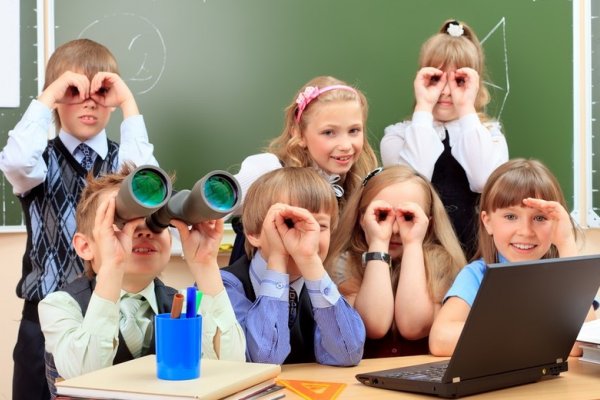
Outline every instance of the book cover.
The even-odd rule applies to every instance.
[[[154,355],[146,356],[56,383],[58,394],[64,396],[86,397],[98,399],[135,400],[164,399],[218,399],[235,394],[253,386],[274,379],[281,371],[280,365],[202,359],[200,377],[196,379],[179,381],[162,380],[157,378],[156,371],[156,359]]]
[[[580,358],[581,362],[582,361],[590,362],[600,364],[600,345],[587,343],[582,343],[580,346],[583,352]]]
[[[583,324],[577,338],[577,341],[591,343],[596,344],[600,344],[600,319],[596,319],[591,321],[585,322]]]

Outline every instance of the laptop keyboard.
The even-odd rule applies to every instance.
[[[444,363],[446,364],[432,365],[427,366],[422,369],[401,369],[390,371],[383,375],[390,378],[396,378],[412,380],[426,381],[437,382],[441,382],[447,368],[448,364]]]

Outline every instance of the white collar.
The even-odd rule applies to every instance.
[[[59,133],[60,139],[70,153],[73,154],[79,144],[84,143],[94,150],[94,152],[104,160],[108,153],[108,146],[106,133],[104,129],[93,137],[83,142],[78,139],[77,138],[61,129]]]
[[[330,174],[325,171],[319,167],[313,161],[313,168],[323,177],[329,182],[332,187],[337,198],[342,198],[344,195],[343,183],[344,183],[345,176],[337,174]]]
[[[154,314],[158,315],[158,306],[156,298],[154,280],[152,280],[149,285],[148,285],[138,293],[130,293],[122,289],[121,288],[120,295],[120,300],[124,295],[128,294],[132,295],[139,294],[145,298],[154,312]]]

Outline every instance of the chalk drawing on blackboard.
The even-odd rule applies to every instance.
[[[146,17],[131,13],[120,13],[105,16],[88,24],[79,34],[79,38],[88,38],[104,44],[110,43],[109,47],[119,63],[120,74],[132,92],[138,95],[147,93],[157,85],[165,69],[167,59],[166,46],[160,30]],[[118,29],[121,40],[114,41],[114,31]]]
[[[486,81],[484,83],[492,95],[493,103],[488,106],[487,114],[499,121],[510,92],[509,68],[508,59],[508,50],[506,36],[506,20],[503,16],[494,27],[480,40],[485,49],[489,47],[494,47],[495,51],[486,51],[486,61],[488,72],[491,68],[498,74],[502,73],[504,76],[494,76],[494,82]]]

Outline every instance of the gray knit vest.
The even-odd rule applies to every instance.
[[[76,230],[75,213],[76,207],[85,184],[86,171],[57,137],[49,141],[48,145],[43,154],[48,169],[45,181],[33,189],[25,196],[19,198],[25,218],[27,233],[27,241],[22,266],[22,277],[17,286],[17,295],[25,300],[39,301],[49,293],[57,290],[74,279],[83,272],[83,264],[72,246],[72,239]],[[97,156],[92,170],[95,176],[116,171],[118,164],[118,144],[108,139],[108,153],[106,159]]]

